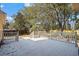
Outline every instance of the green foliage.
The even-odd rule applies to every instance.
[[[7,19],[6,22],[4,26],[4,29],[9,29],[9,25],[10,25]]]
[[[39,29],[40,30],[44,30],[49,31],[53,29],[62,29],[62,30],[66,28],[66,21],[68,21],[69,16],[70,18],[71,10],[70,12],[71,8],[70,9],[69,4],[57,3],[59,4],[49,3],[42,3],[44,4],[41,3],[39,4],[32,4],[32,6],[26,8],[26,7],[17,13],[17,16],[16,14],[14,18],[15,20],[14,27],[18,30],[25,30],[30,33],[31,32],[37,29],[38,25],[36,23],[40,22],[38,30]]]
[[[76,22],[76,29],[79,29],[79,19],[77,19]]]
[[[30,27],[32,26],[28,20],[26,20],[25,16],[20,12],[19,12],[14,19],[15,21],[13,27],[18,30],[23,32],[23,31],[27,33],[28,35],[30,32]],[[20,31],[20,33],[21,33],[21,32]]]

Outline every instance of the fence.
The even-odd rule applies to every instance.
[[[3,30],[3,41],[6,40],[14,40],[18,41],[19,37],[19,32],[16,30]]]
[[[48,32],[44,31],[35,31],[34,33],[34,37],[48,37],[49,39],[62,41],[66,42],[73,43],[77,44],[77,33],[72,31],[69,32],[67,31],[68,32],[64,31],[65,32],[57,31],[52,31]],[[33,35],[33,34],[32,33],[32,35]]]

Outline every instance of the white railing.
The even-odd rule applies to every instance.
[[[4,40],[7,39],[5,40],[11,39],[9,40],[13,39],[17,41],[18,41],[19,37],[19,32],[16,30],[4,30],[3,33],[3,40]]]
[[[55,31],[45,32],[47,31],[35,31],[34,34],[31,34],[35,37],[48,37],[49,39],[62,41],[71,43],[75,43],[76,46],[77,44],[77,33],[75,32],[67,32]]]

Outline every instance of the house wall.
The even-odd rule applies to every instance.
[[[0,41],[1,43],[3,31],[3,27],[5,23],[6,15],[0,12]]]

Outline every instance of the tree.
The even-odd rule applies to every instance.
[[[4,26],[4,29],[9,29],[9,25],[10,25],[7,19],[6,22]]]
[[[48,24],[49,27],[49,24],[52,26],[53,24],[52,23],[55,22],[55,25],[56,25],[56,22],[61,30],[62,32],[65,28],[66,27],[66,24],[67,23],[71,13],[70,10],[72,9],[70,7],[69,4],[58,3],[58,4],[51,4],[50,2],[49,4],[34,4],[34,6],[39,7],[35,9],[39,9],[39,11],[37,15],[39,16],[37,18],[41,20],[42,19],[42,21],[44,21],[46,24]],[[50,23],[48,24],[48,23]],[[47,28],[46,28],[47,29]]]
[[[63,31],[67,21],[68,21],[69,18],[71,13],[70,10],[71,10],[69,6],[69,4],[56,4],[58,5],[54,5],[54,7],[56,14],[55,12],[56,18],[56,19],[61,30],[62,31]]]
[[[70,8],[69,4],[57,3],[59,4],[46,3],[48,4],[44,3],[45,4],[40,3],[42,4],[32,4],[32,6],[28,7],[26,7],[20,11],[19,10],[19,14],[17,14],[15,20],[16,20],[15,23],[18,24],[16,23],[20,24],[15,26],[20,29],[23,29],[28,28],[28,30],[34,31],[35,30],[37,26],[36,23],[40,22],[40,29],[43,30],[49,31],[53,29],[61,29],[62,32],[65,28],[66,29],[67,26],[65,25],[68,24],[68,20],[70,16],[71,12],[70,13],[71,8]]]
[[[79,20],[78,18],[76,25],[76,29],[79,29]]]
[[[14,20],[15,20],[14,27],[15,29],[19,30],[21,34],[25,33],[29,34],[31,32],[29,30],[31,26],[31,24],[27,21],[26,20],[24,16],[20,11],[15,17]]]

